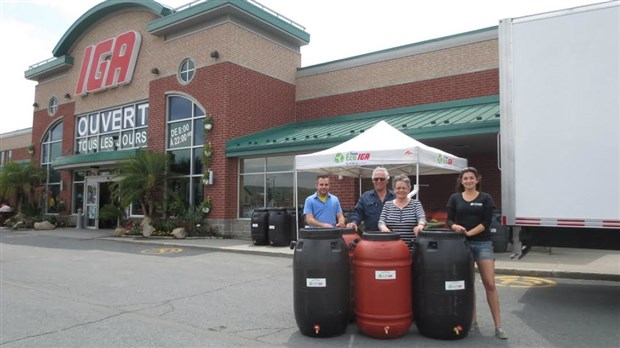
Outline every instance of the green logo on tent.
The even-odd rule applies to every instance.
[[[341,153],[337,153],[335,157],[335,162],[337,163],[341,163],[345,160],[345,156]]]

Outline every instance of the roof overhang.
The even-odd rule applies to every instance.
[[[73,66],[74,62],[73,57],[66,55],[58,57],[49,59],[40,63],[30,66],[28,70],[24,74],[25,78],[31,80],[39,81],[51,76],[59,74],[64,72],[68,70]]]
[[[289,153],[300,153],[321,150],[337,145],[358,135],[383,120],[409,136],[417,140],[486,135],[499,133],[499,96],[485,97],[408,107],[332,117],[325,119],[297,122],[230,140],[226,144],[226,157],[241,157],[260,156]]]
[[[207,22],[216,22],[221,18],[238,18],[256,28],[274,35],[287,42],[300,46],[309,44],[309,34],[305,32],[303,27],[291,20],[265,7],[260,7],[255,3],[247,1],[215,0],[211,0],[188,5],[187,7],[181,8],[176,12],[159,19],[150,22],[147,28],[148,32],[154,35],[163,36],[197,26]]]
[[[138,149],[132,149],[130,150],[110,151],[102,152],[59,157],[52,163],[52,167],[57,170],[68,169],[86,169],[92,167],[102,167],[115,165],[119,162],[136,156]]]

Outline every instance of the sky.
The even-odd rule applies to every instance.
[[[260,4],[302,25],[310,36],[310,43],[301,49],[303,67],[456,34],[498,25],[500,19],[519,17],[600,2],[595,0],[357,0],[257,0]],[[0,43],[3,53],[0,57],[0,134],[26,128],[32,127],[33,106],[36,82],[24,79],[24,72],[32,65],[52,57],[52,51],[64,34],[77,19],[103,0],[0,0]],[[189,4],[191,0],[162,0],[158,3],[174,8]]]

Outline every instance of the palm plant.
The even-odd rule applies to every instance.
[[[0,195],[7,197],[14,203],[18,215],[21,215],[23,206],[25,202],[35,203],[34,194],[34,189],[42,183],[45,179],[46,174],[42,168],[33,166],[31,163],[23,164],[10,161],[0,168]]]
[[[165,153],[161,153],[141,150],[132,158],[122,162],[119,165],[120,172],[118,176],[119,180],[112,183],[111,190],[114,198],[119,199],[122,207],[127,207],[134,202],[139,202],[146,218],[151,219],[157,205],[157,200],[162,200],[167,196],[175,196],[174,192],[166,188],[165,184],[169,173],[169,164],[168,157]]]

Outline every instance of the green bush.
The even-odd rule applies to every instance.
[[[168,220],[160,220],[153,222],[153,226],[156,232],[157,231],[171,233],[175,228],[179,227],[179,221],[170,219],[166,219]]]

